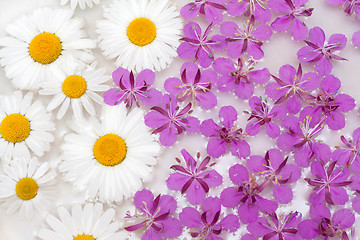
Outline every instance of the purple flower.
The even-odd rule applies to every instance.
[[[330,204],[344,205],[349,199],[345,189],[343,187],[348,185],[352,182],[347,180],[350,174],[347,168],[336,167],[336,161],[330,163],[326,170],[324,166],[318,161],[311,164],[311,174],[316,178],[312,180],[308,178],[305,178],[309,185],[313,186],[314,189],[309,198],[310,203],[322,203],[325,201]]]
[[[290,26],[290,31],[296,41],[300,40],[304,40],[308,35],[308,29],[304,22],[299,19],[299,17],[306,16],[311,16],[312,14],[313,8],[304,9],[304,5],[309,1],[307,0],[269,0],[269,7],[274,11],[283,15],[276,18],[274,22],[271,23],[271,27],[278,32],[283,32],[287,31]]]
[[[247,99],[253,96],[254,88],[254,83],[263,84],[267,82],[270,78],[270,73],[268,69],[264,68],[260,70],[253,70],[257,62],[251,58],[246,61],[244,57],[240,57],[237,62],[233,62],[230,58],[217,58],[213,63],[213,67],[215,71],[221,75],[221,76],[217,82],[217,86],[220,91],[227,92],[233,90],[238,97],[242,99]]]
[[[254,16],[255,20],[265,23],[271,20],[271,11],[267,6],[267,0],[246,0],[242,1],[236,0],[232,0],[227,4],[228,13],[233,16],[239,16],[243,14],[248,17],[251,16],[249,15]]]
[[[146,106],[154,106],[160,103],[162,94],[158,90],[148,88],[155,82],[155,73],[148,69],[141,71],[137,76],[135,81],[134,75],[132,71],[130,72],[126,69],[120,67],[112,73],[113,80],[116,85],[121,88],[114,88],[110,89],[104,93],[103,97],[105,103],[111,106],[117,105],[123,102],[126,104],[127,108],[131,108],[134,102],[139,108],[139,101],[143,102]]]
[[[224,40],[228,43],[227,46],[227,53],[229,57],[234,58],[239,58],[245,51],[250,56],[257,60],[261,59],[264,55],[264,54],[261,48],[262,44],[262,41],[268,40],[272,35],[272,30],[269,26],[265,24],[254,27],[255,21],[254,17],[252,15],[250,19],[247,26],[243,29],[239,28],[235,22],[230,21],[226,21],[222,23],[220,29],[222,34],[228,37]]]
[[[352,189],[353,190],[355,191],[354,196],[355,194],[355,197],[352,202],[352,207],[356,212],[360,214],[360,175],[353,175],[350,180],[352,181],[351,185],[350,185]]]
[[[304,167],[308,167],[311,160],[315,157],[319,160],[326,162],[330,159],[331,155],[331,150],[329,146],[316,140],[317,136],[319,136],[321,132],[324,128],[324,124],[325,119],[322,119],[318,124],[313,127],[310,127],[311,117],[307,116],[301,120],[294,116],[288,116],[283,119],[282,126],[289,131],[281,134],[277,141],[278,148],[285,151],[294,151],[294,157],[295,161],[299,166]]]
[[[185,20],[190,20],[196,17],[199,13],[204,15],[207,22],[210,23],[216,24],[220,22],[222,22],[223,18],[222,10],[226,10],[224,4],[226,4],[227,0],[194,0],[194,2],[189,3],[184,6],[180,11],[181,14]]]
[[[281,240],[285,240],[289,239],[294,240],[301,240],[301,238],[298,234],[297,226],[301,220],[301,215],[297,212],[292,212],[287,215],[281,215],[278,217],[276,213],[270,213],[265,217],[260,217],[257,222],[251,223],[247,226],[248,231],[254,235],[260,237],[262,236],[262,239]]]
[[[184,108],[180,110],[179,106],[177,106],[177,102],[175,96],[165,94],[162,99],[162,104],[163,108],[156,106],[150,109],[153,110],[144,116],[145,122],[146,125],[152,128],[157,128],[151,133],[155,134],[160,133],[160,141],[162,145],[166,146],[170,146],[174,144],[177,138],[177,135],[179,135],[185,131],[191,132],[195,132],[199,131],[199,126],[200,122],[196,117],[189,116],[192,112],[191,107],[191,103],[187,104]]]
[[[301,64],[300,63],[297,70],[290,65],[287,64],[282,66],[279,70],[279,77],[271,75],[276,82],[272,82],[267,85],[265,93],[271,98],[276,100],[275,104],[280,104],[286,102],[285,105],[289,113],[295,114],[299,112],[302,106],[301,101],[304,102],[309,100],[313,100],[315,97],[310,94],[310,92],[316,89],[320,86],[321,80],[317,73],[311,72],[305,73],[303,76]]]
[[[347,209],[341,209],[335,212],[332,217],[329,209],[323,204],[313,204],[310,208],[310,215],[311,219],[307,219],[299,223],[298,227],[298,231],[302,238],[307,239],[315,239],[319,237],[326,240],[330,237],[340,236],[344,240],[348,240],[349,238],[346,231],[353,225],[355,221],[355,217],[351,210]]]
[[[240,226],[238,217],[232,214],[229,214],[225,217],[220,220],[221,212],[221,206],[220,199],[216,197],[208,197],[203,203],[201,209],[201,213],[197,210],[191,207],[185,207],[179,215],[182,224],[192,229],[190,233],[193,238],[200,237],[200,239],[217,240],[222,240],[224,239],[218,236],[223,232],[221,231],[235,232]]]
[[[144,189],[135,193],[134,201],[134,205],[139,211],[140,215],[131,216],[127,214],[126,218],[131,219],[138,222],[137,224],[126,227],[125,226],[125,230],[130,231],[135,231],[141,228],[145,227],[146,229],[145,233],[141,239],[144,240],[160,240],[164,237],[169,238],[175,238],[181,235],[182,231],[182,227],[180,222],[178,219],[168,216],[176,210],[177,204],[173,197],[166,195],[159,195],[154,199],[152,192],[146,189]]]
[[[254,136],[258,134],[261,128],[261,126],[265,125],[265,129],[267,134],[270,138],[277,138],[280,133],[280,129],[278,125],[271,120],[274,119],[282,119],[286,115],[286,111],[284,106],[280,105],[275,106],[270,110],[265,99],[263,102],[259,97],[255,96],[249,100],[249,105],[252,110],[251,112],[245,111],[244,112],[250,115],[248,121],[253,120],[246,125],[246,131],[250,136]]]
[[[352,42],[355,46],[360,47],[360,30],[358,31],[357,31],[353,34],[352,38]]]
[[[347,40],[344,34],[335,34],[331,35],[327,44],[325,44],[325,34],[323,30],[319,27],[315,27],[309,30],[309,41],[305,40],[305,42],[308,46],[303,47],[297,52],[298,60],[301,62],[316,62],[316,69],[319,74],[323,76],[330,74],[332,67],[331,59],[342,60],[348,60],[337,55],[333,54],[333,51],[341,50],[345,48]]]
[[[353,16],[353,15],[357,16],[358,19],[360,19],[360,1],[358,0],[326,0],[327,2],[328,3],[332,5],[340,5],[340,9],[342,8],[347,15]]]
[[[239,164],[236,164],[229,169],[229,175],[232,182],[238,186],[234,187],[230,187],[223,190],[220,197],[223,206],[233,208],[239,206],[238,212],[241,222],[245,224],[255,222],[258,218],[259,211],[269,213],[274,212],[277,208],[277,203],[273,201],[268,200],[258,195],[264,190],[265,184],[257,184],[255,179],[250,179],[248,170],[243,166]]]
[[[197,100],[199,106],[205,109],[211,109],[217,105],[217,99],[215,95],[211,91],[212,85],[214,85],[217,79],[217,74],[212,70],[205,70],[201,72],[197,65],[192,62],[187,62],[182,65],[181,70],[181,79],[173,77],[174,78],[169,78],[165,81],[164,86],[165,90],[171,94],[178,96],[178,101],[182,102],[183,101],[190,97],[195,105],[195,100]]]
[[[203,35],[202,36],[202,31],[200,27],[196,22],[190,22],[185,25],[183,31],[185,36],[179,40],[184,41],[178,46],[177,52],[180,58],[186,59],[190,59],[194,58],[199,61],[200,65],[204,68],[206,68],[210,66],[214,59],[213,50],[220,50],[226,47],[225,41],[225,37],[220,35],[214,35],[211,40],[207,40],[212,27],[212,23],[208,26]]]
[[[181,152],[186,163],[186,168],[180,165],[174,165],[170,167],[177,172],[170,175],[170,177],[166,181],[168,188],[174,190],[181,190],[182,194],[186,192],[186,196],[190,203],[194,205],[202,203],[207,195],[205,194],[209,192],[209,186],[213,187],[218,186],[222,184],[222,176],[215,170],[209,169],[208,165],[210,161],[210,157],[208,156],[199,162],[200,154],[199,152],[197,156],[197,161],[184,149],[182,149]],[[176,160],[180,163],[179,159]]]
[[[230,106],[225,106],[220,109],[219,114],[220,121],[223,126],[220,126],[213,121],[213,119],[209,119],[202,122],[200,126],[200,130],[203,135],[211,138],[207,145],[207,153],[211,156],[217,158],[226,153],[229,145],[231,153],[239,158],[247,158],[250,154],[250,147],[248,143],[244,140],[245,136],[241,128],[237,129],[234,123],[237,119],[237,112],[234,107]]]
[[[351,110],[355,107],[355,100],[348,95],[344,94],[337,94],[338,89],[341,87],[341,83],[339,79],[332,75],[327,75],[323,80],[321,84],[321,91],[319,91],[317,97],[309,104],[313,106],[306,107],[302,110],[300,114],[300,118],[303,118],[308,115],[312,118],[311,126],[313,126],[319,122],[325,115],[326,118],[326,122],[329,128],[333,130],[338,130],[345,127],[345,118],[341,112],[347,112]]]
[[[251,156],[247,161],[247,166],[249,170],[253,172],[260,173],[260,176],[265,179],[264,185],[273,184],[273,195],[276,201],[282,204],[286,204],[292,201],[293,197],[293,193],[290,186],[288,184],[295,182],[301,177],[301,170],[297,165],[293,164],[287,164],[288,156],[285,160],[282,154],[278,149],[271,149],[266,152],[264,159],[262,156],[255,155]]]
[[[344,148],[338,148],[333,152],[332,157],[333,159],[337,161],[337,164],[341,166],[346,165],[351,168],[354,172],[359,173],[360,173],[360,140],[360,128],[358,128],[353,131],[352,138],[354,140],[347,140],[342,134],[341,139],[341,140],[345,146]]]

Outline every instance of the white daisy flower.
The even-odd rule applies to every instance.
[[[70,1],[70,5],[72,9],[75,9],[77,6],[78,4],[81,9],[85,9],[86,7],[86,5],[91,8],[92,6],[93,8],[93,3],[98,4],[99,4],[99,0],[65,0],[61,0],[61,5],[63,6],[69,2]]]
[[[8,163],[12,157],[21,157],[30,158],[30,153],[29,148],[36,156],[41,156],[50,149],[50,143],[54,141],[54,136],[50,132],[54,130],[55,126],[51,119],[51,115],[47,113],[45,108],[39,100],[32,103],[34,93],[28,92],[24,97],[21,91],[16,91],[10,95],[4,96],[0,99],[0,158],[3,163]]]
[[[118,0],[113,2],[110,6],[104,9],[104,17],[107,19],[98,21],[97,26],[97,30],[100,40],[99,47],[104,51],[104,55],[112,59],[116,57],[116,65],[125,68],[139,72],[145,68],[159,71],[171,63],[173,57],[177,56],[176,50],[178,46],[182,27],[182,23],[175,5],[170,5],[168,0]]]
[[[157,163],[156,157],[160,148],[158,143],[154,140],[154,136],[150,133],[150,129],[145,125],[143,120],[144,114],[142,110],[138,109],[133,109],[128,115],[125,105],[122,104],[117,106],[104,106],[103,118],[101,123],[94,118],[87,122],[74,122],[71,127],[76,133],[67,134],[64,138],[65,143],[61,147],[63,151],[62,161],[59,165],[59,170],[65,173],[65,179],[72,182],[81,189],[86,189],[90,198],[98,198],[103,201],[120,201],[125,197],[129,197],[142,187],[142,180],[148,176],[151,170],[151,166]]]
[[[19,209],[20,215],[24,216],[28,219],[32,219],[34,208],[40,213],[44,214],[48,205],[54,200],[54,194],[55,192],[53,186],[55,182],[56,173],[49,168],[49,163],[39,163],[36,157],[29,160],[23,158],[19,158],[10,162],[10,165],[4,166],[4,174],[0,174],[0,203],[6,208],[8,214],[12,214]]]
[[[40,230],[37,235],[40,239],[47,240],[115,240],[126,239],[127,234],[123,231],[119,231],[120,223],[114,220],[115,210],[111,208],[107,209],[104,213],[102,204],[96,203],[95,205],[88,203],[83,207],[79,204],[72,205],[71,212],[69,212],[62,206],[58,208],[58,212],[59,218],[52,215],[47,216],[46,221],[49,226],[50,226],[51,230],[46,228]]]
[[[34,10],[31,15],[27,15],[22,17],[12,24],[7,27],[6,31],[11,37],[0,38],[0,54],[0,64],[5,67],[5,73],[8,78],[12,80],[13,86],[20,89],[33,90],[38,89],[42,81],[50,79],[59,72],[63,71],[67,65],[81,64],[91,62],[94,58],[88,49],[96,47],[94,41],[85,38],[85,32],[81,29],[84,24],[84,20],[77,18],[72,18],[73,11],[69,9],[61,9],[42,8]]]
[[[54,77],[54,81],[49,81],[42,84],[42,89],[38,92],[43,95],[54,95],[54,97],[47,106],[47,110],[51,111],[60,106],[61,106],[57,114],[57,119],[61,119],[65,114],[71,104],[72,109],[76,119],[81,120],[83,116],[82,111],[82,105],[88,113],[93,117],[96,113],[92,100],[99,104],[102,104],[103,100],[96,92],[109,90],[109,86],[101,84],[109,80],[109,76],[105,75],[105,69],[95,69],[97,63],[94,63],[84,70],[79,72],[73,67],[69,67],[68,69],[64,69],[64,73],[61,73]]]

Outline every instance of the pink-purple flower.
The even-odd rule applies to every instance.
[[[212,66],[216,72],[221,75],[217,82],[217,86],[220,91],[227,92],[233,90],[238,97],[242,99],[247,99],[253,96],[254,90],[254,83],[263,84],[267,82],[270,78],[270,73],[268,69],[264,68],[260,70],[254,70],[255,66],[257,62],[251,58],[246,61],[244,57],[240,57],[236,62],[228,58],[218,58],[214,61]]]
[[[354,194],[355,196],[352,202],[352,207],[356,212],[360,214],[360,175],[353,175],[350,180],[352,181],[351,185],[350,185],[352,190],[356,192]]]
[[[302,107],[302,103],[314,99],[315,97],[311,95],[311,91],[315,90],[320,86],[321,80],[317,73],[310,72],[303,74],[301,65],[300,63],[297,70],[288,64],[282,66],[279,70],[279,77],[272,75],[270,75],[274,78],[275,82],[272,82],[267,85],[265,93],[271,98],[276,100],[275,104],[280,104],[285,103],[286,108],[289,113],[295,114],[299,112]]]
[[[307,17],[312,15],[313,8],[305,8],[305,4],[309,1],[307,0],[269,0],[269,7],[274,11],[283,15],[278,17],[271,23],[271,27],[278,32],[286,32],[290,27],[290,32],[293,36],[296,41],[300,40],[304,40],[308,35],[308,29],[304,22],[300,20],[300,17],[306,16]]]
[[[222,205],[225,207],[233,208],[239,206],[238,211],[239,217],[242,223],[246,224],[249,223],[254,222],[258,219],[259,211],[266,213],[276,212],[275,211],[279,205],[275,202],[264,198],[259,195],[264,189],[266,185],[262,184],[258,184],[254,178],[250,177],[248,170],[242,165],[236,164],[229,169],[229,175],[231,180],[236,186],[227,188],[223,190],[220,197]]]
[[[191,103],[188,104],[183,108],[181,110],[177,103],[176,97],[171,95],[165,94],[162,99],[162,108],[157,106],[151,108],[152,111],[148,113],[144,116],[145,122],[146,125],[152,128],[157,128],[151,133],[155,134],[160,133],[160,141],[162,145],[166,146],[170,146],[174,144],[176,140],[178,135],[182,134],[185,131],[194,133],[198,131],[200,122],[196,117],[190,116],[192,112],[191,107]]]
[[[301,176],[301,172],[300,167],[294,164],[287,164],[288,157],[284,159],[283,154],[277,149],[271,149],[266,152],[265,157],[257,155],[250,156],[250,157],[247,161],[247,166],[250,171],[257,173],[264,179],[263,185],[267,186],[269,184],[273,185],[273,195],[276,201],[282,204],[286,204],[292,201],[293,197],[293,193],[291,188],[288,184],[296,182]]]
[[[271,119],[282,119],[286,115],[286,111],[284,105],[277,105],[270,109],[267,103],[263,101],[259,97],[255,96],[249,100],[249,105],[252,110],[251,112],[243,111],[251,116],[248,119],[249,122],[246,127],[246,131],[250,136],[254,136],[258,134],[261,128],[261,126],[265,125],[265,130],[267,134],[270,138],[277,138],[280,133],[280,129],[278,125]]]
[[[216,24],[223,21],[223,12],[227,8],[224,6],[227,2],[227,0],[194,0],[194,2],[189,3],[182,7],[180,11],[181,14],[185,20],[189,20],[193,19],[199,15],[200,14],[204,15],[207,22],[210,23]]]
[[[210,66],[214,59],[213,50],[220,50],[226,47],[225,37],[220,35],[215,35],[210,39],[208,39],[213,24],[212,23],[208,26],[203,35],[201,28],[196,22],[190,22],[185,25],[183,31],[185,36],[179,40],[184,41],[178,46],[177,52],[180,58],[187,59],[194,59],[199,61],[200,66],[206,68]]]
[[[268,0],[245,0],[241,1],[237,0],[230,0],[230,1],[227,6],[228,12],[230,15],[235,16],[239,16],[244,14],[244,15],[248,17],[250,16],[254,16],[255,20],[263,23],[267,22],[271,20],[271,11],[268,7]]]
[[[360,1],[358,0],[326,0],[326,2],[332,5],[335,5],[340,7],[340,9],[344,9],[344,12],[348,15],[352,16],[355,15],[360,21]]]
[[[346,45],[347,39],[344,34],[335,34],[331,35],[327,43],[325,41],[325,34],[323,30],[319,27],[315,27],[309,30],[309,40],[305,40],[305,42],[308,46],[303,47],[297,52],[298,60],[301,62],[311,62],[316,63],[316,69],[319,74],[323,76],[329,75],[332,69],[332,64],[330,60],[334,59],[337,60],[348,60],[333,53],[335,51],[344,49]]]
[[[164,86],[165,90],[171,94],[177,96],[178,101],[182,102],[189,98],[190,98],[195,107],[196,101],[199,105],[199,106],[205,109],[211,109],[217,105],[217,99],[214,93],[211,92],[212,86],[216,83],[217,79],[217,75],[215,71],[209,69],[201,71],[195,63],[191,62],[187,62],[182,65],[180,72],[181,72],[181,80],[175,77],[169,78],[165,81]]]
[[[349,199],[348,195],[343,187],[350,185],[351,181],[348,180],[350,173],[347,168],[340,167],[336,167],[336,161],[330,163],[327,168],[319,161],[318,161],[311,164],[311,173],[315,178],[313,179],[305,178],[309,185],[314,187],[312,193],[310,194],[309,201],[312,203],[323,203],[325,200],[328,204],[335,205],[344,205]]]
[[[143,70],[137,75],[136,80],[132,71],[130,72],[126,69],[120,67],[112,73],[113,81],[120,88],[112,88],[105,92],[103,96],[105,103],[112,106],[117,105],[123,102],[125,103],[127,108],[131,108],[134,103],[140,108],[139,102],[151,107],[156,105],[160,103],[162,95],[160,91],[149,87],[155,82],[155,73],[148,69]]]
[[[260,217],[256,222],[250,223],[247,227],[248,231],[255,236],[261,237],[266,240],[268,239],[275,240],[301,240],[301,238],[298,234],[297,226],[301,220],[301,214],[297,212],[292,212],[287,215],[282,215],[278,216],[275,212],[267,214],[265,217]]]
[[[160,240],[164,237],[169,238],[175,238],[181,235],[182,231],[182,227],[181,222],[177,219],[169,215],[176,211],[177,204],[173,197],[166,195],[158,195],[154,200],[154,196],[152,192],[146,189],[143,189],[135,194],[134,200],[134,204],[137,209],[139,214],[132,216],[129,214],[127,214],[126,219],[130,219],[136,223],[132,225],[125,227],[125,230],[130,231],[135,231],[141,228],[145,228],[145,232],[141,239],[144,240]]]
[[[196,161],[185,149],[180,150],[186,164],[186,168],[181,165],[174,165],[170,167],[177,172],[171,174],[169,178],[166,181],[167,185],[169,189],[181,191],[182,194],[186,193],[187,198],[190,203],[194,205],[202,203],[206,197],[206,195],[209,191],[209,187],[214,187],[218,186],[222,184],[222,177],[216,170],[209,168],[213,165],[208,166],[210,162],[210,156],[205,157],[202,161],[199,160],[200,154],[198,153]],[[179,159],[176,160],[180,163]]]
[[[352,37],[352,42],[355,46],[360,47],[360,30],[355,32],[354,33]]]
[[[193,238],[205,239],[212,240],[223,240],[220,234],[224,231],[235,232],[240,226],[238,217],[232,214],[229,214],[222,218],[221,215],[221,206],[220,199],[216,197],[208,197],[203,203],[201,207],[201,212],[191,207],[185,207],[179,215],[179,217],[182,223],[187,227],[191,228],[190,233]]]
[[[237,128],[234,123],[237,119],[237,112],[234,107],[230,106],[223,106],[219,112],[219,116],[221,125],[216,124],[213,119],[208,119],[202,122],[200,126],[200,130],[203,135],[211,138],[207,145],[207,153],[211,156],[217,158],[226,153],[227,150],[230,146],[230,152],[235,156],[239,158],[247,158],[250,154],[250,147],[248,143],[244,140],[246,135],[241,128]]]
[[[338,210],[332,215],[329,209],[323,204],[313,204],[310,208],[310,219],[306,219],[299,223],[298,228],[299,235],[304,239],[329,239],[333,237],[338,236],[344,240],[349,240],[349,237],[347,231],[352,227],[355,222],[355,217],[350,209],[342,209]]]
[[[226,21],[221,24],[220,30],[222,34],[226,37],[225,41],[227,42],[227,53],[229,57],[234,58],[238,58],[242,56],[246,51],[249,56],[252,56],[256,60],[260,59],[265,55],[261,48],[263,41],[270,39],[272,35],[272,29],[268,25],[264,24],[260,25],[255,28],[255,19],[252,15],[247,26],[244,26],[244,28],[240,28],[235,22],[230,21]]]

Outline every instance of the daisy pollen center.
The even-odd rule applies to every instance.
[[[95,240],[95,238],[91,236],[86,234],[81,234],[83,235],[77,235],[77,236],[72,239],[74,240]]]
[[[39,187],[35,180],[31,178],[27,178],[27,177],[19,180],[16,185],[16,193],[19,198],[25,201],[30,200],[36,197]]]
[[[94,156],[97,161],[101,164],[105,166],[114,166],[119,164],[125,159],[127,151],[127,147],[125,142],[122,138],[115,134],[107,134],[97,139],[94,145],[93,150]]]
[[[141,17],[142,18],[137,18],[132,21],[127,28],[127,35],[131,43],[132,43],[138,46],[142,47],[149,44],[153,42],[156,36],[156,27],[154,23],[149,19]]]
[[[64,81],[62,85],[62,89],[65,95],[70,98],[80,98],[86,92],[87,88],[87,84],[84,78],[78,75],[69,75]]]
[[[35,61],[42,64],[49,64],[55,61],[60,55],[62,51],[62,47],[60,39],[54,34],[46,32],[44,32],[35,36],[31,41],[29,45],[29,51],[30,55],[34,61]]]
[[[30,123],[28,119],[26,117],[19,113],[8,114],[1,122],[0,125],[0,133],[3,138],[7,141],[9,142],[16,143],[24,141],[29,135],[31,130],[30,127]]]

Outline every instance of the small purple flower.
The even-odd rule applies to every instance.
[[[260,237],[262,236],[262,239],[281,240],[300,240],[301,238],[298,234],[297,226],[301,220],[301,214],[297,212],[292,212],[287,215],[281,215],[278,217],[276,213],[270,213],[265,217],[260,217],[257,222],[251,223],[247,226],[248,231],[254,235]]]
[[[351,167],[352,170],[357,173],[360,173],[360,128],[358,128],[353,131],[352,138],[354,140],[347,140],[342,134],[341,139],[341,140],[345,146],[344,148],[340,148],[340,147],[335,150],[332,155],[332,158],[337,161],[337,164],[341,166],[345,165],[349,168]]]
[[[236,164],[229,169],[229,175],[232,182],[238,186],[234,187],[230,187],[223,190],[220,197],[223,206],[233,208],[239,206],[238,212],[241,222],[245,224],[255,222],[258,218],[259,211],[266,213],[270,213],[275,212],[278,206],[276,202],[268,200],[258,195],[264,190],[265,186],[264,184],[257,184],[255,179],[253,178],[250,179],[248,170],[243,166],[239,164]]]
[[[293,197],[293,193],[291,188],[288,184],[295,182],[301,177],[301,172],[300,167],[294,164],[287,164],[288,157],[284,159],[283,154],[277,149],[271,149],[266,152],[264,159],[262,156],[255,155],[251,156],[247,161],[247,166],[250,171],[254,172],[259,173],[264,180],[264,185],[273,184],[273,195],[276,201],[282,204],[286,204],[292,201]]]
[[[234,107],[230,106],[225,106],[220,109],[219,114],[220,121],[223,126],[220,126],[213,121],[213,119],[209,119],[202,122],[200,126],[200,130],[203,135],[211,138],[207,145],[207,153],[211,156],[217,158],[226,153],[226,152],[230,144],[230,150],[233,155],[239,158],[247,158],[250,154],[250,147],[248,143],[244,140],[245,136],[241,128],[237,129],[234,123],[237,119],[237,112]]]
[[[213,187],[218,186],[222,184],[222,176],[215,170],[209,169],[210,157],[208,156],[199,162],[200,154],[199,152],[197,156],[197,161],[184,149],[182,149],[181,152],[186,163],[186,168],[180,165],[174,165],[170,167],[177,172],[170,175],[170,177],[166,181],[168,188],[174,190],[181,190],[182,194],[186,192],[186,196],[190,203],[194,205],[202,203],[207,195],[205,194],[209,192],[209,186]],[[180,163],[179,159],[176,160]],[[211,163],[210,167],[213,165]]]
[[[285,102],[285,105],[289,113],[295,114],[299,112],[302,106],[302,102],[315,99],[316,98],[309,93],[319,87],[321,82],[321,79],[317,73],[311,72],[305,73],[303,76],[302,67],[300,63],[297,70],[288,64],[282,66],[279,70],[279,77],[271,75],[276,82],[272,82],[267,85],[265,93],[271,98],[276,100],[275,104],[281,104]]]
[[[220,199],[216,197],[208,197],[203,203],[201,209],[201,213],[197,210],[191,207],[185,207],[179,215],[179,217],[183,225],[192,229],[190,233],[193,238],[199,237],[200,239],[217,240],[223,240],[223,238],[219,236],[224,230],[230,232],[235,232],[240,226],[238,217],[232,214],[229,214],[225,217],[221,219],[221,206]]]
[[[178,101],[182,102],[183,101],[190,97],[192,100],[194,107],[195,105],[195,100],[198,102],[199,106],[205,109],[211,109],[217,105],[217,99],[214,93],[211,92],[212,86],[216,83],[217,79],[217,75],[215,71],[211,70],[205,70],[201,72],[197,65],[192,62],[187,62],[182,65],[181,70],[181,79],[173,77],[174,78],[169,78],[165,81],[164,86],[165,90],[171,94],[178,96]]]
[[[195,18],[199,13],[205,16],[206,21],[209,23],[213,23],[214,25],[220,22],[222,22],[223,18],[223,16],[222,11],[227,9],[224,5],[225,3],[226,5],[227,0],[194,0],[194,2],[189,3],[184,6],[180,11],[181,14],[185,20],[190,20]]]
[[[220,35],[215,35],[208,41],[208,37],[212,27],[212,23],[208,26],[203,35],[202,36],[202,31],[200,27],[196,22],[190,22],[185,25],[183,31],[185,36],[179,40],[184,41],[178,46],[177,52],[180,58],[187,59],[193,59],[198,60],[200,64],[204,69],[210,66],[214,59],[213,50],[220,50],[226,47],[225,37]]]
[[[276,18],[274,22],[271,23],[271,27],[278,32],[286,32],[290,27],[290,31],[296,41],[300,40],[304,40],[308,35],[308,29],[304,22],[299,19],[299,17],[305,16],[307,17],[312,15],[313,8],[309,8],[305,9],[305,5],[309,0],[269,0],[269,7],[274,11],[283,15]]]
[[[355,191],[354,196],[355,194],[355,197],[352,202],[352,207],[356,212],[360,214],[360,175],[353,175],[350,180],[352,181],[351,185],[350,185],[352,189],[353,190]]]
[[[341,50],[345,48],[347,40],[344,34],[334,34],[330,36],[329,41],[325,45],[325,34],[323,30],[319,27],[315,27],[309,30],[309,41],[305,39],[305,43],[309,46],[302,47],[297,53],[298,59],[301,62],[316,62],[316,69],[319,74],[323,76],[330,74],[332,67],[331,59],[342,60],[348,60],[346,59],[334,54],[333,51]]]
[[[191,107],[191,103],[187,104],[184,108],[180,110],[179,106],[177,106],[177,102],[176,97],[171,95],[165,94],[162,99],[163,108],[156,106],[150,109],[153,110],[144,116],[145,122],[146,125],[152,128],[157,128],[151,133],[155,134],[160,133],[160,141],[162,145],[166,146],[170,146],[174,144],[177,138],[177,135],[179,135],[185,131],[191,132],[195,132],[199,131],[199,126],[200,122],[196,117],[189,116],[192,112]]]
[[[338,89],[341,87],[341,83],[339,79],[332,75],[327,75],[323,80],[321,84],[321,91],[319,91],[317,96],[310,104],[311,106],[306,107],[302,110],[300,114],[300,118],[303,118],[308,115],[312,118],[311,126],[313,126],[319,122],[325,115],[326,118],[326,122],[329,128],[333,130],[338,130],[345,127],[345,118],[341,112],[347,112],[352,110],[355,106],[355,100],[347,94],[337,94]]]
[[[131,219],[140,223],[126,227],[125,226],[125,230],[130,231],[135,231],[141,228],[145,227],[146,229],[145,233],[141,239],[144,240],[148,240],[163,239],[163,237],[170,238],[175,238],[181,235],[182,231],[182,226],[179,220],[169,215],[175,212],[177,204],[173,197],[166,195],[159,195],[154,199],[152,192],[146,189],[144,189],[135,193],[134,201],[134,205],[139,211],[139,215],[132,216],[128,214],[125,218]]]
[[[221,74],[221,76],[217,82],[217,86],[220,91],[227,92],[233,90],[237,96],[242,99],[247,99],[253,96],[254,90],[254,83],[263,84],[267,82],[270,78],[270,73],[268,69],[264,68],[260,70],[254,70],[254,66],[258,63],[251,58],[246,61],[244,57],[240,57],[237,62],[233,62],[233,60],[226,58],[218,58],[214,61],[212,66],[217,73]]]
[[[222,23],[220,29],[221,33],[227,37],[225,40],[228,44],[227,45],[227,53],[229,57],[234,58],[238,58],[243,55],[243,53],[247,52],[247,54],[257,60],[261,59],[265,55],[261,48],[263,41],[270,39],[272,35],[272,29],[268,25],[264,24],[260,25],[255,28],[255,20],[252,15],[247,26],[244,26],[244,29],[238,27],[237,23],[230,21],[226,21]]]
[[[339,9],[344,9],[344,11],[347,15],[354,16],[352,15],[357,16],[357,17],[360,21],[360,1],[358,0],[326,0],[326,2],[332,5],[337,5],[341,8]]]
[[[151,107],[159,104],[162,96],[161,92],[155,89],[148,88],[154,83],[155,79],[155,73],[148,69],[141,71],[137,76],[135,81],[134,75],[132,71],[130,72],[126,69],[120,67],[112,73],[113,80],[116,85],[121,88],[114,88],[110,89],[104,93],[103,97],[105,103],[111,106],[117,105],[123,102],[125,103],[127,108],[131,108],[134,102],[140,108],[139,102],[141,101],[146,105]]]
[[[249,105],[252,110],[251,112],[245,111],[243,112],[250,115],[248,121],[253,120],[246,125],[246,131],[250,136],[254,136],[258,134],[261,128],[261,126],[265,125],[265,129],[267,134],[270,138],[277,138],[280,133],[280,129],[278,125],[271,120],[274,119],[282,119],[286,115],[286,111],[284,105],[279,105],[275,106],[270,110],[266,101],[262,101],[259,97],[255,96],[249,100]]]
[[[355,217],[351,210],[347,209],[341,209],[335,212],[332,217],[329,209],[323,204],[313,204],[310,208],[310,215],[311,219],[306,219],[299,223],[298,228],[299,235],[304,239],[317,239],[317,238],[326,240],[333,237],[338,236],[345,240],[350,240],[346,231],[351,228],[355,221]]]
[[[336,161],[330,163],[326,170],[324,166],[318,161],[311,164],[311,174],[316,178],[312,180],[308,178],[305,178],[309,185],[313,186],[314,189],[309,198],[310,203],[322,203],[325,201],[329,204],[333,205],[335,204],[340,205],[344,205],[349,199],[348,195],[343,187],[348,185],[352,182],[348,180],[350,173],[347,168],[336,167]]]
[[[289,131],[281,134],[277,141],[278,148],[284,151],[294,151],[294,157],[295,161],[299,166],[304,167],[308,167],[311,160],[315,157],[319,160],[326,162],[330,159],[331,155],[331,151],[330,147],[326,144],[321,142],[316,139],[320,134],[324,128],[324,124],[325,119],[322,119],[318,124],[313,127],[310,126],[311,118],[310,116],[306,116],[301,120],[294,116],[288,116],[283,119],[282,126]]]
[[[255,20],[260,22],[265,23],[271,20],[271,10],[268,8],[267,3],[268,5],[268,0],[245,0],[241,1],[237,0],[232,0],[227,4],[228,13],[233,16],[239,16],[244,14],[244,15],[248,17],[250,16],[254,16]]]

